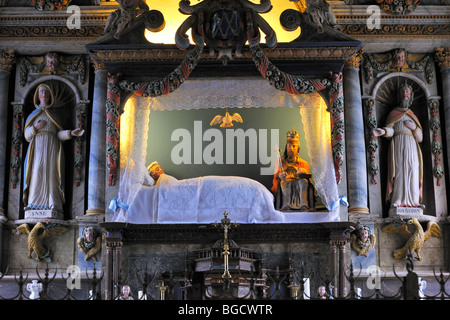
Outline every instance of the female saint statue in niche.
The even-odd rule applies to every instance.
[[[305,211],[314,210],[315,206],[314,195],[314,188],[311,180],[310,167],[307,161],[306,161],[299,156],[300,148],[299,134],[294,128],[287,133],[287,137],[286,146],[283,158],[281,159],[280,170],[274,174],[273,184],[271,190],[275,195],[275,208],[282,211],[286,210]]]
[[[64,130],[55,114],[50,109],[54,107],[55,99],[51,88],[45,84],[40,84],[37,88],[35,92],[33,101],[36,108],[28,117],[25,124],[24,135],[29,144],[24,166],[25,174],[23,197],[23,201],[27,218],[27,211],[32,210],[49,210],[61,214],[64,202],[64,194],[62,188],[62,166],[63,156],[62,141],[71,139],[74,136],[80,136],[84,134],[84,130],[77,128],[73,130]],[[45,216],[46,219],[54,216]]]
[[[385,127],[375,129],[373,133],[377,137],[382,136],[391,140],[388,153],[388,178],[386,196],[386,201],[390,201],[391,208],[406,207],[418,207],[423,209],[422,199],[423,166],[421,149],[419,145],[423,138],[423,134],[421,125],[415,114],[409,109],[412,104],[414,96],[412,87],[409,84],[403,83],[398,90],[400,105],[392,110],[389,114],[387,118]]]

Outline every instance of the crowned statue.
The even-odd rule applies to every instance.
[[[40,84],[37,88],[35,92],[33,101],[36,108],[28,117],[25,124],[24,135],[29,144],[24,166],[25,171],[24,180],[23,200],[25,212],[25,218],[61,218],[63,213],[64,195],[62,184],[63,149],[62,141],[71,139],[74,136],[80,136],[84,134],[84,130],[77,128],[73,130],[64,130],[56,114],[52,112],[52,108],[54,108],[55,98],[50,86],[46,84]]]
[[[287,210],[302,211],[311,211],[315,209],[314,187],[311,180],[310,167],[307,161],[306,161],[299,156],[300,148],[299,134],[293,127],[287,134],[287,139],[283,157],[279,159],[279,167],[274,175],[272,188],[271,189],[275,196],[275,209],[283,211]]]

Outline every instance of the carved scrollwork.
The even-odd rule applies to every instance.
[[[86,70],[86,63],[84,55],[68,56],[63,56],[57,53],[49,52],[43,56],[31,57],[23,57],[19,63],[19,84],[23,87],[27,84],[29,75],[58,74],[66,74],[73,73],[78,74],[79,80],[81,84],[85,84]]]
[[[14,50],[1,50],[0,53],[0,70],[10,72],[13,66],[16,61],[15,53]]]
[[[178,29],[176,35],[176,44],[179,48],[184,49],[188,48],[190,44],[186,32],[191,29],[194,42],[198,45],[206,44],[210,50],[210,55],[214,55],[218,51],[218,59],[221,59],[224,64],[235,56],[240,57],[242,54],[242,49],[248,40],[250,47],[260,44],[260,28],[266,36],[266,45],[272,48],[276,46],[277,42],[276,35],[274,31],[270,26],[259,14],[270,11],[272,7],[270,0],[262,0],[260,4],[256,4],[246,0],[231,1],[226,3],[219,0],[205,0],[197,5],[190,6],[189,1],[181,1],[179,5],[179,10],[185,14],[190,15],[182,24]]]
[[[433,74],[433,61],[430,55],[416,54],[412,54],[403,49],[397,49],[385,54],[364,54],[363,72],[367,83],[370,84],[377,73],[384,72],[400,71],[404,72],[419,71],[423,71],[426,79],[429,84],[432,84]]]
[[[450,67],[450,49],[448,48],[437,48],[435,52],[435,58],[441,70],[443,70]]]

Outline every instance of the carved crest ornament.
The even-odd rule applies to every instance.
[[[147,82],[136,82],[122,78],[121,74],[108,74],[108,88],[106,108],[107,116],[107,163],[109,174],[109,186],[115,185],[118,154],[120,102],[121,93],[130,94],[146,97],[155,97],[168,94],[176,89],[187,79],[201,57],[204,47],[208,47],[210,56],[216,54],[225,66],[227,61],[240,56],[247,41],[251,57],[258,71],[276,89],[285,91],[291,94],[306,94],[324,91],[328,92],[332,134],[331,144],[337,184],[341,181],[341,167],[343,163],[344,147],[344,130],[342,74],[330,74],[328,78],[310,80],[282,71],[270,62],[268,57],[260,45],[260,29],[266,36],[266,47],[273,49],[277,44],[276,34],[271,26],[258,14],[268,12],[272,9],[271,0],[262,0],[259,5],[246,0],[205,0],[195,5],[190,5],[190,1],[180,1],[179,10],[189,16],[180,26],[176,33],[175,39],[177,47],[187,51],[181,63],[170,73],[164,78]],[[147,18],[140,22],[136,20],[122,30],[120,37],[125,36],[127,30],[137,29],[132,25],[140,23],[147,27]],[[104,38],[117,33],[117,27],[112,26],[111,30],[102,37]],[[152,27],[155,31],[164,26],[164,21],[159,20],[159,25],[153,23]],[[186,32],[191,28],[194,48],[190,43]],[[145,13],[138,13],[144,17]]]

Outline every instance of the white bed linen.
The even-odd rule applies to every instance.
[[[212,223],[221,220],[226,210],[231,221],[241,223],[276,223],[315,222],[336,221],[332,213],[304,212],[282,212],[274,209],[272,193],[263,185],[255,180],[243,177],[229,176],[208,176],[189,179],[179,180],[169,175],[163,174],[157,184],[153,186],[143,185],[136,195],[128,210],[125,222],[139,224],[164,223],[168,224],[181,223]]]

